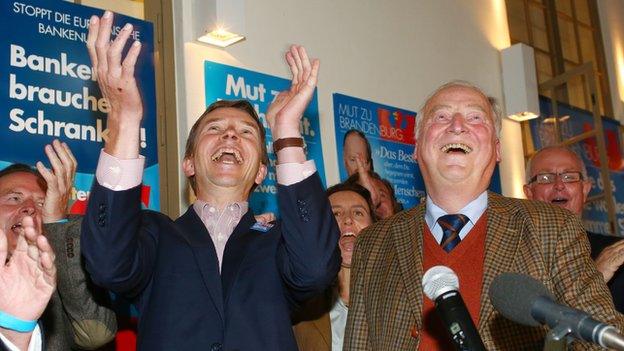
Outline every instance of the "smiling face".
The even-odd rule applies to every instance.
[[[567,183],[562,182],[561,177],[556,176],[554,182],[550,184],[540,184],[533,182],[524,186],[524,192],[528,199],[543,201],[565,208],[580,216],[582,215],[583,206],[586,200],[592,184],[586,179],[580,181]],[[569,150],[562,148],[549,148],[540,152],[534,156],[531,162],[529,173],[530,177],[540,174],[549,173],[553,173],[558,174],[566,172],[582,172],[582,161],[574,154]]]
[[[381,180],[377,179],[372,179],[377,189],[379,197],[379,203],[375,209],[375,213],[378,218],[383,219],[388,218],[394,214],[394,205],[392,195],[390,190]]]
[[[371,215],[371,211],[369,206],[367,200],[354,191],[339,191],[329,195],[329,199],[333,213],[339,226],[341,236],[339,242],[339,247],[341,251],[342,261],[342,265],[350,268],[351,264],[352,255],[357,235],[365,228],[373,223]]]
[[[495,166],[500,159],[500,144],[495,132],[494,115],[491,105],[486,96],[473,88],[460,85],[451,85],[442,89],[430,98],[425,106],[417,137],[414,158],[418,161],[428,193],[442,193],[455,192],[459,185],[462,190],[476,196],[487,189]]]
[[[266,174],[266,167],[262,162],[262,144],[261,132],[257,123],[248,113],[240,109],[229,107],[222,107],[209,112],[203,119],[198,129],[194,150],[191,155],[186,157],[183,164],[183,168],[186,176],[194,178],[197,197],[205,201],[212,197],[217,197],[225,191],[235,194],[236,201],[246,201],[249,193],[253,186],[262,182]]]
[[[23,217],[28,215],[33,217],[36,228],[41,232],[41,216],[45,194],[44,190],[38,185],[38,178],[33,174],[25,172],[16,172],[0,177],[0,225],[7,237],[9,252],[10,254],[15,249],[17,237],[22,232],[21,222]]]

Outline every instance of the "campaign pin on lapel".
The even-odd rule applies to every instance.
[[[266,223],[256,222],[251,228],[251,229],[265,233],[269,231],[274,225],[275,224],[270,223]]]

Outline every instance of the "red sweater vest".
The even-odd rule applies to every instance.
[[[478,326],[483,273],[483,268],[487,222],[486,214],[484,213],[466,237],[450,253],[446,253],[436,241],[426,224],[424,224],[423,237],[423,272],[436,265],[443,265],[452,269],[458,276],[461,295],[476,326]],[[421,339],[418,350],[454,350],[447,331],[445,329],[435,311],[434,303],[423,294],[423,310],[422,329],[419,334]]]

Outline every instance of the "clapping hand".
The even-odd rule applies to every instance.
[[[97,73],[97,79],[100,89],[110,106],[107,122],[109,132],[105,147],[106,152],[116,157],[129,159],[138,157],[140,140],[139,136],[140,124],[143,114],[143,103],[134,74],[135,65],[142,45],[139,41],[134,41],[125,57],[122,61],[122,52],[134,28],[131,24],[126,24],[120,31],[114,41],[110,42],[113,15],[110,11],[106,11],[101,19],[96,16],[91,16],[87,41],[87,46],[92,65]]]
[[[303,46],[292,45],[286,55],[286,60],[290,68],[292,75],[291,85],[290,89],[280,92],[268,109],[266,114],[269,125],[271,129],[273,140],[289,137],[300,137],[300,122],[304,111],[307,107],[313,96],[316,85],[320,63],[318,59],[310,61]]]
[[[595,261],[597,269],[603,276],[605,282],[609,282],[615,273],[620,267],[624,262],[624,240],[621,240],[605,248],[598,256]]]
[[[46,168],[42,162],[37,162],[36,167],[47,183],[47,187],[42,214],[42,219],[44,223],[52,223],[65,218],[67,213],[67,209],[77,165],[77,161],[66,143],[62,143],[58,140],[54,140],[51,145],[46,145],[45,152],[50,162],[52,170]]]
[[[18,235],[16,248],[9,258],[7,239],[5,233],[0,229],[0,262],[4,263],[0,267],[0,311],[24,320],[37,320],[43,312],[56,286],[56,268],[54,264],[55,256],[51,247],[44,235],[35,228],[33,217],[27,216],[22,219],[22,232]]]

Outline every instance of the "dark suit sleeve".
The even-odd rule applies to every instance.
[[[320,179],[317,172],[302,181],[289,186],[278,185],[278,204],[280,213],[282,217],[282,240],[278,250],[278,264],[282,278],[292,298],[296,303],[300,303],[325,290],[335,278],[340,267],[340,256],[337,244],[339,237],[339,230]]]
[[[82,219],[78,216],[72,216],[67,223],[45,224],[45,231],[56,254],[57,276],[57,288],[64,312],[71,324],[71,329],[74,343],[79,347],[85,349],[93,349],[104,345],[113,339],[117,330],[116,315],[110,307],[110,301],[107,291],[93,285],[86,273],[80,252],[80,232]]]
[[[91,192],[87,210],[82,226],[81,244],[87,270],[91,275],[93,282],[108,289],[131,298],[136,297],[147,285],[151,277],[156,252],[157,238],[157,225],[154,218],[148,218],[147,211],[142,211],[140,199],[141,189],[140,185],[131,189],[122,191],[114,191],[102,186],[95,180]]]

